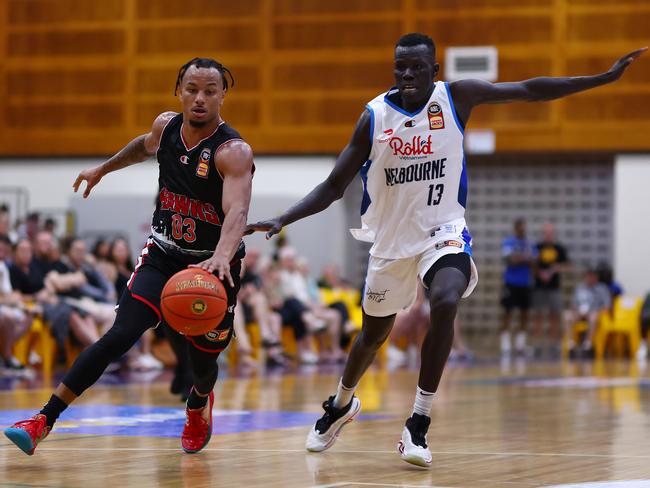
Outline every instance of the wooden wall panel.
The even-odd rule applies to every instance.
[[[87,30],[20,32],[9,33],[7,47],[8,56],[14,58],[19,57],[42,56],[94,55],[109,54],[118,52],[124,49],[125,36],[123,31],[112,29],[99,29],[91,31]]]
[[[226,19],[234,17],[245,17],[250,18],[260,14],[260,10],[261,0],[222,1],[210,0],[185,0],[181,1],[167,0],[136,0],[136,10],[138,19],[168,19],[172,20],[187,19],[216,18],[221,18]]]
[[[125,8],[124,0],[103,0],[99,1],[77,0],[9,0],[8,4],[9,20],[10,25],[17,25],[33,26],[37,24],[46,24],[97,21],[101,22],[118,21],[123,19],[125,14]]]
[[[13,97],[57,97],[63,94],[80,95],[120,95],[125,89],[125,74],[123,69],[72,69],[68,68],[60,69],[35,70],[26,66],[17,70],[10,70],[7,75],[7,91]]]
[[[392,49],[400,34],[419,28],[435,38],[441,63],[448,46],[494,45],[499,49],[499,81],[512,81],[538,76],[583,75],[606,71],[618,56],[650,42],[650,2],[643,0],[264,0],[219,1],[215,0],[0,0],[0,154],[102,154],[114,152],[139,133],[147,131],[158,112],[180,109],[173,92],[178,68],[193,56],[212,56],[231,68],[237,81],[225,100],[224,115],[253,145],[256,153],[336,153],[344,146],[365,103],[393,84]],[[480,107],[474,112],[469,128],[494,128],[499,150],[568,150],[577,149],[650,150],[650,55],[643,57],[621,81],[575,97],[543,104],[523,103]]]

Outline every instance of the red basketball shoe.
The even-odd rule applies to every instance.
[[[181,442],[183,450],[187,453],[197,453],[207,445],[211,437],[212,431],[212,411],[214,400],[214,393],[210,391],[208,405],[200,409],[192,409],[186,408],[186,422],[183,430]],[[203,417],[203,413],[206,408],[209,408],[208,416],[210,421],[206,421]]]
[[[49,433],[51,429],[47,424],[47,419],[45,415],[41,414],[36,414],[30,419],[18,422],[8,428],[4,431],[5,435],[24,452],[29,455],[33,455],[36,447]]]

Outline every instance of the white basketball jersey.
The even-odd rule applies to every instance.
[[[364,192],[361,210],[362,228],[350,230],[356,239],[374,243],[370,251],[371,256],[387,259],[398,259],[417,255],[431,246],[431,234],[437,226],[464,218],[467,192],[467,178],[463,145],[463,129],[457,117],[448,83],[437,81],[430,99],[416,112],[410,113],[390,101],[388,97],[396,92],[395,88],[378,96],[367,105],[371,118],[371,149],[368,161],[360,168]]]

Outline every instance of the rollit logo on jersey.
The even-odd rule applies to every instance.
[[[159,198],[161,206],[161,210],[170,210],[176,213],[187,216],[215,225],[220,225],[221,223],[215,208],[212,204],[189,198],[185,195],[174,193],[164,188],[160,190]]]
[[[211,153],[209,148],[205,148],[201,150],[200,157],[197,167],[196,171],[196,175],[202,178],[207,178],[209,170],[209,164]]]
[[[186,155],[182,155],[180,158],[180,163],[187,165],[189,162],[189,157]]]
[[[428,161],[420,163],[415,163],[405,167],[398,167],[384,168],[386,180],[386,186],[391,186],[418,181],[427,181],[445,177],[445,164],[448,158]]]
[[[432,102],[427,109],[427,113],[429,121],[429,126],[431,130],[443,129],[445,126],[444,121],[444,117],[440,106],[437,102]]]
[[[421,136],[415,136],[409,141],[405,141],[401,138],[397,136],[390,139],[388,143],[393,152],[393,156],[397,156],[401,159],[419,159],[424,158],[428,155],[433,154],[431,135],[424,141]]]

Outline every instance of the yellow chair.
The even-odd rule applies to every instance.
[[[562,342],[562,355],[565,359],[569,357],[570,347],[569,348],[571,338],[573,340],[573,344],[580,344],[582,334],[585,334],[588,330],[589,327],[587,321],[578,321],[573,324],[570,332],[563,335]]]
[[[642,300],[636,297],[618,297],[614,302],[613,311],[611,317],[607,314],[603,314],[600,321],[594,337],[594,346],[596,359],[600,359],[604,358],[606,347],[609,339],[614,339],[615,353],[618,357],[623,355],[624,345],[623,341],[627,341],[628,349],[630,357],[634,356],[641,342],[640,323]]]
[[[249,340],[252,350],[252,356],[258,361],[261,357],[261,334],[259,326],[256,322],[252,322],[245,325],[247,334],[249,335]],[[239,358],[239,352],[236,337],[233,337],[228,347],[228,364],[230,367],[234,367],[238,364]]]
[[[34,350],[42,358],[42,370],[44,378],[49,378],[52,374],[56,349],[56,343],[43,319],[39,317],[35,317],[29,330],[14,346],[14,354],[19,361],[23,364],[28,364],[30,351]]]

